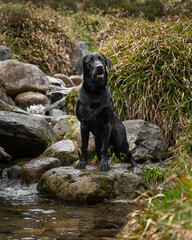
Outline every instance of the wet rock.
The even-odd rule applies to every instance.
[[[7,169],[7,177],[11,179],[20,179],[21,177],[21,166],[17,165],[16,165],[12,167]]]
[[[8,162],[13,158],[7,153],[6,152],[0,145],[0,163],[3,162]]]
[[[0,90],[0,100],[1,100],[11,105],[15,105],[14,101],[10,98],[12,97],[10,97],[6,94],[6,90],[5,89],[1,87]]]
[[[60,199],[66,200],[81,201],[101,201],[105,199],[109,199],[120,196],[122,197],[135,198],[138,194],[138,192],[142,192],[145,188],[145,183],[141,177],[129,171],[126,164],[117,164],[111,166],[111,170],[107,172],[102,172],[98,170],[98,167],[91,166],[87,166],[86,169],[81,170],[75,169],[72,167],[63,167],[52,169],[43,174],[37,186],[38,191],[43,194],[47,194],[49,196],[55,196]]]
[[[9,48],[8,48],[4,46],[0,45],[0,61],[4,61],[10,59],[11,59],[11,54]]]
[[[65,84],[61,79],[53,77],[47,76],[48,79],[51,85],[58,86],[62,88],[65,88],[67,86]]]
[[[50,101],[51,105],[52,104],[61,99],[65,97],[71,90],[71,88],[67,88],[63,89],[58,91],[58,90],[51,91],[48,93],[46,95]]]
[[[18,113],[26,114],[28,113],[15,105],[11,105],[9,104],[4,101],[0,100],[0,111],[6,111]]]
[[[0,85],[4,84],[3,85],[9,95],[14,96],[20,93],[28,91],[38,91],[44,93],[48,91],[50,85],[49,81],[42,71],[36,66],[35,65],[23,63],[15,60],[8,60],[4,61],[0,61]]]
[[[161,130],[158,126],[154,125],[143,120],[127,120],[129,121],[124,121],[123,123],[126,129],[127,137],[129,144],[130,151],[131,151],[135,160],[160,160],[165,158],[166,156],[167,149],[168,149]]]
[[[44,110],[46,115],[50,115],[51,111],[54,109],[56,109],[63,110],[64,108],[65,97],[63,97],[63,98],[54,103],[49,106],[44,109],[46,110]]]
[[[59,159],[61,163],[62,166],[66,166],[70,165],[76,161],[77,161],[79,157],[78,156],[78,152],[74,144],[71,140],[64,140],[57,142],[48,147],[43,154],[44,157],[54,157]]]
[[[21,178],[23,182],[28,183],[33,183],[38,181],[43,173],[50,169],[57,167],[58,167],[61,165],[59,160],[56,158],[52,157],[48,157],[44,158],[45,157],[39,157],[41,158],[34,159],[23,165],[21,171]]]
[[[49,143],[56,140],[56,134],[48,123],[48,122],[41,118],[33,115],[18,114],[13,112],[1,111],[0,118],[0,139],[1,145],[13,158],[26,157],[36,157],[42,153]]]
[[[74,87],[73,81],[68,77],[66,75],[62,74],[58,74],[60,73],[56,74],[55,73],[54,78],[62,79],[61,80],[65,83],[66,87]]]
[[[18,105],[20,107],[25,109],[31,105],[36,105],[40,104],[44,106],[45,105],[46,105],[48,101],[47,97],[43,94],[38,92],[32,92],[31,91],[27,92],[21,93],[16,96],[15,101],[16,105]]]
[[[77,86],[81,84],[83,81],[83,77],[78,75],[73,75],[75,76],[70,76],[71,81],[72,79],[73,84]]]

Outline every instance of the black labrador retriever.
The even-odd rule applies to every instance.
[[[96,53],[92,54],[89,54],[85,56],[77,62],[76,69],[79,75],[83,74],[83,84],[80,90],[77,104],[76,109],[76,114],[81,124],[81,130],[82,152],[80,159],[74,167],[78,169],[85,168],[87,160],[87,151],[89,136],[90,131],[94,136],[95,143],[97,155],[100,162],[100,171],[108,171],[110,167],[108,160],[108,148],[112,145],[115,152],[116,156],[120,158],[120,153],[125,154],[130,163],[132,167],[136,167],[136,163],[133,158],[129,150],[128,142],[127,141],[125,128],[122,122],[117,115],[113,112],[113,104],[111,94],[109,89],[107,85],[108,77],[108,71],[111,67],[111,61],[102,54],[100,53]]]

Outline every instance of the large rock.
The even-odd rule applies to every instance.
[[[80,127],[80,123],[76,117],[77,116],[70,115],[66,115],[61,117],[60,118],[55,120],[54,125],[53,123],[54,127],[53,128],[56,133],[61,136],[65,136],[65,137],[74,141],[78,144],[79,148],[81,147],[81,140]],[[94,138],[92,134],[90,133],[88,148],[88,154],[91,154],[95,152],[95,147]]]
[[[4,46],[0,45],[0,61],[4,61],[5,60],[11,59],[11,54],[9,48],[8,48]]]
[[[78,160],[79,156],[78,157],[78,152],[74,144],[71,140],[62,140],[49,146],[43,154],[43,156],[50,157],[54,157],[59,159],[61,163],[62,166],[66,166],[70,165],[76,161]]]
[[[65,200],[84,201],[101,201],[105,199],[109,199],[120,196],[122,197],[135,198],[138,194],[138,192],[142,192],[145,188],[145,183],[141,177],[129,171],[126,164],[117,164],[111,166],[111,170],[107,172],[102,172],[98,170],[98,167],[91,166],[87,166],[86,169],[81,170],[70,167],[63,167],[52,169],[43,174],[37,186],[38,191],[43,194]]]
[[[49,81],[42,71],[36,66],[35,65],[23,63],[15,60],[8,60],[4,61],[0,61],[0,86],[3,85],[6,90],[8,94],[14,96],[22,92],[31,91],[38,91],[44,93],[48,91],[50,85]]]
[[[143,120],[129,120],[123,122],[124,126],[125,126],[127,135],[127,139],[129,143],[129,148],[132,153],[135,160],[143,160],[141,161],[150,160],[160,160],[165,158],[166,156],[167,149],[167,145],[163,137],[163,135],[161,129],[157,126],[147,122]]]
[[[38,181],[43,173],[50,169],[57,167],[58,167],[61,165],[59,160],[57,158],[51,157],[43,158],[45,157],[39,157],[41,158],[34,159],[28,162],[22,166],[21,173],[22,182],[29,183],[33,183]]]
[[[33,115],[29,115],[19,114],[13,112],[1,111],[0,114],[0,141],[1,145],[13,158],[22,157],[35,157],[41,154],[50,143],[56,141],[56,134],[48,123],[48,122],[41,118]]]
[[[46,105],[48,101],[47,97],[43,94],[38,92],[34,92],[28,91],[30,92],[25,92],[21,93],[16,96],[15,101],[16,105],[25,109],[31,105],[36,105],[40,104],[44,106],[45,105]]]

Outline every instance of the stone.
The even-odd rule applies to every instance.
[[[57,135],[61,136],[65,136],[67,138],[72,140],[76,142],[79,148],[81,147],[81,140],[80,127],[80,123],[76,116],[70,115],[65,115],[55,120],[52,124],[53,128]],[[88,154],[90,155],[94,153],[95,151],[95,147],[94,138],[92,134],[90,133],[88,148]]]
[[[21,176],[22,182],[29,184],[30,183],[38,182],[38,181],[43,173],[50,169],[57,167],[58,167],[61,165],[59,160],[56,158],[52,157],[48,157],[44,158],[45,157],[39,157],[28,162],[22,166],[21,171]]]
[[[138,196],[138,192],[143,192],[146,187],[145,182],[140,176],[133,173],[127,169],[127,164],[117,164],[111,165],[111,169],[107,172],[102,172],[98,170],[98,167],[88,165],[85,169],[75,169],[72,167],[61,167],[50,170],[43,174],[37,186],[38,191],[51,197],[56,197],[63,200],[72,201],[84,201],[89,202],[96,201],[102,201],[106,199],[111,199],[117,197],[134,198]]]
[[[51,85],[58,86],[62,88],[65,88],[67,86],[65,84],[61,79],[53,77],[47,76],[48,79]]]
[[[63,98],[50,105],[46,107],[44,111],[46,115],[50,115],[52,110],[55,109],[64,110],[64,106],[65,98],[64,96]]]
[[[48,147],[43,154],[43,156],[48,157],[54,157],[59,159],[60,161],[62,166],[67,166],[72,164],[76,161],[77,161],[79,157],[78,156],[78,152],[74,144],[71,140],[63,140],[58,142],[57,142]]]
[[[0,111],[6,111],[18,113],[26,114],[28,113],[15,105],[9,104],[7,102],[0,100]]]
[[[9,48],[4,46],[0,45],[0,61],[4,61],[10,59],[11,59],[11,54]]]
[[[72,79],[73,84],[77,86],[81,84],[83,81],[83,77],[78,75],[72,75],[74,76],[70,76],[71,81]]]
[[[75,67],[75,65],[79,59],[80,59],[88,54],[87,44],[84,42],[76,42],[74,45],[73,50],[71,56],[72,63]]]
[[[77,116],[70,115],[66,115],[61,117],[60,117],[55,120],[52,125],[54,130],[55,131],[57,135],[61,136],[65,136],[69,131],[71,128],[77,126],[79,132],[79,122],[77,118],[75,117]],[[67,138],[72,139],[74,138],[70,136],[70,137]],[[80,135],[80,132],[79,133]]]
[[[50,101],[51,105],[52,104],[58,101],[66,96],[71,90],[71,88],[65,88],[67,89],[57,90],[53,90],[47,93],[46,95]]]
[[[38,92],[34,92],[28,91],[30,92],[24,92],[19,94],[15,97],[15,101],[16,105],[20,107],[25,109],[30,106],[33,105],[37,105],[39,104],[45,106],[48,102],[48,98],[43,94]]]
[[[79,90],[81,86],[78,86],[74,87],[66,97],[64,103],[65,111],[66,109],[67,114],[71,115],[75,115],[75,111],[78,98],[79,92]]]
[[[50,85],[49,81],[45,75],[37,66],[30,64],[28,64],[14,60],[7,60],[3,61],[0,61],[0,86],[3,85],[8,94],[12,96],[15,96],[20,93],[28,91],[36,91],[40,92],[45,93],[49,90]]]
[[[56,78],[60,79],[65,83],[66,87],[73,87],[74,85],[71,79],[67,76],[63,74],[58,73],[54,75],[54,78]]]
[[[127,120],[129,121],[124,121],[123,123],[126,129],[128,144],[129,142],[129,148],[133,156],[136,161],[141,160],[141,161],[152,160],[161,160],[165,158],[167,153],[168,148],[163,136],[161,129],[157,126],[147,122],[143,120]]]
[[[0,90],[0,100],[1,100],[11,105],[15,105],[15,104],[11,97],[7,95],[6,90],[5,89],[1,87]]]
[[[6,153],[4,149],[0,146],[0,163],[4,162],[8,162],[13,158],[7,153]]]
[[[12,112],[1,111],[0,118],[0,142],[2,147],[11,155],[13,159],[23,157],[36,157],[40,155],[47,147],[52,142],[56,141],[56,135],[52,128],[47,121],[39,117],[35,116],[31,114],[20,114]]]

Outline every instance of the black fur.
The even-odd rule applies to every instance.
[[[102,54],[98,53],[87,55],[78,61],[76,65],[76,69],[79,75],[83,73],[83,85],[80,90],[76,109],[76,113],[77,117],[81,123],[82,156],[81,154],[80,159],[76,164],[74,168],[85,168],[87,160],[87,151],[89,135],[89,132],[92,132],[94,136],[97,155],[100,162],[100,171],[108,171],[110,168],[107,155],[109,146],[112,145],[116,154],[120,159],[120,153],[125,154],[132,166],[137,166],[129,150],[128,142],[127,141],[125,128],[122,122],[114,112],[112,99],[110,91],[107,85],[108,71],[111,67],[111,61]]]

